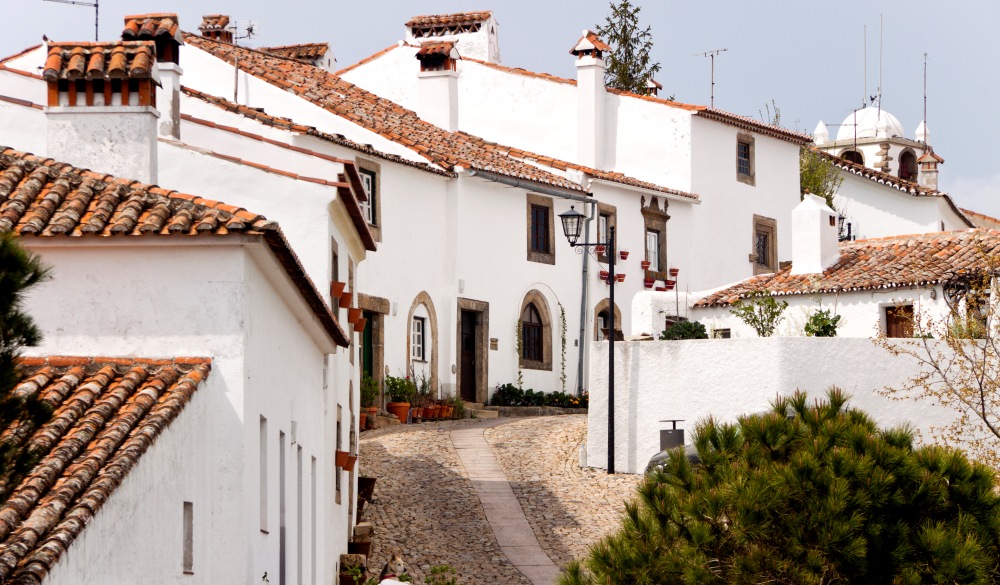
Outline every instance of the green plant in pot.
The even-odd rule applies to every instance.
[[[373,421],[378,410],[377,405],[380,391],[378,381],[366,372],[362,372],[362,377],[360,389],[360,397],[362,409],[362,414],[366,414],[367,420]]]
[[[389,375],[385,380],[385,388],[391,402],[385,406],[389,412],[397,417],[402,423],[406,424],[411,402],[415,396],[416,386],[409,376],[402,378]]]

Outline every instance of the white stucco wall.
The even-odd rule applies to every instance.
[[[286,511],[288,576],[297,569],[297,448],[302,446],[305,465],[303,484],[304,518],[310,518],[311,456],[317,456],[319,580],[331,580],[338,555],[345,550],[349,520],[345,507],[331,505],[333,443],[328,420],[337,403],[345,404],[345,436],[351,427],[346,417],[350,402],[350,367],[334,365],[324,382],[324,352],[332,350],[332,342],[321,338],[301,297],[264,244],[243,245],[241,236],[226,239],[198,238],[198,242],[171,238],[161,245],[152,238],[97,239],[68,246],[56,239],[31,241],[28,246],[53,268],[53,279],[32,290],[26,306],[46,336],[30,355],[201,356],[213,358],[211,384],[199,390],[210,435],[196,444],[203,461],[183,465],[206,465],[195,480],[204,484],[204,504],[195,512],[212,518],[210,542],[205,544],[202,569],[195,569],[209,583],[257,582],[264,571],[278,575],[277,542],[279,538],[278,431],[286,432]],[[259,416],[268,417],[269,535],[260,532]],[[108,547],[100,532],[83,532],[81,548]],[[304,531],[303,551],[311,551],[310,529]],[[178,457],[183,457],[188,444],[181,442]],[[162,469],[141,477],[155,479]],[[148,492],[156,488],[145,485],[137,490]],[[131,506],[127,492],[122,507]],[[147,541],[159,551],[157,539]],[[336,354],[346,362],[346,351]],[[169,553],[164,563],[175,562]]]
[[[868,412],[882,426],[910,424],[926,434],[931,426],[941,426],[953,421],[954,414],[926,401],[891,401],[877,394],[879,389],[900,384],[914,374],[917,367],[912,359],[892,356],[876,347],[870,339],[820,338],[747,339],[632,342],[616,342],[615,373],[615,455],[617,472],[642,473],[650,457],[659,451],[659,430],[671,427],[659,420],[682,418],[688,444],[696,423],[710,416],[725,422],[735,422],[738,416],[766,410],[775,395],[788,395],[799,389],[820,398],[834,384],[852,395],[851,405]],[[590,466],[607,468],[607,383],[608,377],[607,342],[599,342],[592,349],[590,408],[588,418],[587,461]]]
[[[840,174],[844,179],[834,199],[835,208],[844,214],[852,225],[852,233],[856,239],[874,238],[901,235],[927,233],[941,231],[942,222],[946,231],[968,228],[967,224],[958,216],[943,197],[918,197],[849,172],[841,170]]]
[[[122,177],[127,177],[147,183],[158,183],[156,129],[159,113],[156,109],[148,106],[76,106],[47,108],[47,156],[84,168],[92,169]]]

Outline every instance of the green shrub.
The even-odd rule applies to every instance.
[[[698,339],[708,339],[708,335],[705,326],[699,322],[695,321],[680,321],[672,325],[667,329],[661,333],[659,340],[675,340]]]
[[[495,390],[493,395],[490,400],[489,404],[493,406],[519,406],[523,397],[523,391],[515,385],[508,383],[509,384],[498,385]]]
[[[769,290],[761,289],[750,292],[747,297],[732,304],[731,314],[741,319],[744,323],[753,328],[759,337],[768,337],[772,336],[776,327],[788,305],[787,301],[777,301]]]
[[[425,581],[425,585],[457,585],[457,571],[448,565],[437,565],[432,567]]]
[[[392,402],[411,402],[415,395],[416,390],[416,386],[409,376],[403,378],[387,375],[385,379],[385,385],[386,391]]]
[[[820,310],[810,315],[805,325],[804,330],[807,336],[824,337],[836,337],[838,325],[841,319],[840,315],[832,316],[830,310]]]
[[[366,372],[362,372],[362,376],[360,392],[361,404],[362,407],[368,407],[375,406],[379,396],[379,389],[378,382]]]

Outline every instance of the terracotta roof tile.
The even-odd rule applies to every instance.
[[[230,19],[228,15],[215,14],[217,15],[204,15],[201,23],[199,26],[199,30],[224,30],[229,25]]]
[[[597,34],[589,30],[584,30],[583,35],[569,52],[574,55],[579,55],[581,52],[593,50],[601,52],[612,52],[612,47],[599,38]]]
[[[454,57],[458,55],[452,55],[455,50],[455,42],[449,42],[433,41],[421,43],[417,53],[417,58],[426,57],[436,55],[442,55],[446,57]]]
[[[53,417],[41,427],[25,429],[17,449],[34,451],[39,460],[24,478],[2,478],[11,495],[0,507],[0,582],[39,584],[167,426],[179,415],[203,380],[210,374],[210,360],[198,358],[179,360],[146,360],[138,358],[62,358],[25,358],[20,361],[21,380],[14,393],[37,396],[53,408]]]
[[[124,29],[122,35],[123,39],[152,40],[158,38],[175,38],[178,34],[179,27],[177,13],[159,13],[155,14],[133,15],[124,17]]]
[[[154,77],[153,68],[156,53],[155,44],[150,41],[123,41],[108,43],[49,43],[48,48],[48,55],[44,65],[43,78],[52,82],[59,79],[149,79]]]
[[[405,23],[405,26],[414,27],[450,26],[471,24],[489,19],[492,15],[492,11],[476,11],[472,12],[457,13],[442,15],[429,15],[415,16]]]
[[[982,229],[970,229],[959,231],[900,236],[841,243],[839,261],[821,274],[803,275],[792,275],[790,266],[776,273],[758,276],[707,296],[694,305],[699,307],[729,305],[756,290],[765,289],[776,295],[788,295],[829,294],[878,289],[887,289],[931,285],[945,282],[957,276],[988,268],[984,257],[1000,253],[1000,232]]]
[[[310,279],[276,223],[244,209],[134,181],[117,178],[0,146],[0,231],[15,232],[24,237],[142,237],[218,235],[237,233],[262,236],[325,330],[340,345],[349,346],[349,340],[315,286]]]
[[[977,227],[991,229],[1000,229],[1000,219],[964,208],[960,208],[960,211]]]
[[[328,43],[306,43],[272,47],[261,47],[261,51],[279,56],[309,63],[325,56],[329,49]]]
[[[500,149],[471,140],[466,134],[449,132],[420,119],[416,113],[375,95],[321,69],[234,45],[188,34],[186,38],[188,43],[227,61],[234,62],[238,54],[240,68],[272,84],[302,97],[334,114],[387,138],[402,143],[403,138],[409,138],[414,144],[408,147],[442,168],[451,171],[458,167],[487,171],[574,191],[584,191],[579,185],[560,176],[503,155]]]

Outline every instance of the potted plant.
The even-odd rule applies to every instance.
[[[361,396],[360,400],[363,413],[367,414],[369,418],[373,421],[377,411],[376,403],[379,397],[379,387],[378,382],[369,374],[363,371],[360,390]]]
[[[348,460],[351,454],[347,451],[335,450],[335,465],[338,467],[345,468],[348,463]]]
[[[429,418],[426,412],[428,404],[432,401],[431,396],[430,381],[426,375],[422,373],[418,375],[411,372],[412,378],[415,383],[415,392],[411,414],[415,422],[419,422],[418,419]]]
[[[354,307],[350,307],[348,310],[348,323],[355,324],[361,317],[362,313],[362,309]]]
[[[409,376],[402,378],[391,376],[386,376],[385,383],[386,391],[390,398],[391,402],[386,405],[386,409],[400,420],[401,423],[406,423],[411,401],[415,393],[415,386]]]
[[[667,291],[673,290],[675,285],[674,285],[672,281],[667,281],[665,287],[662,287]]]
[[[644,260],[640,262],[642,270],[649,270],[650,266],[651,266],[651,262],[647,260]]]

